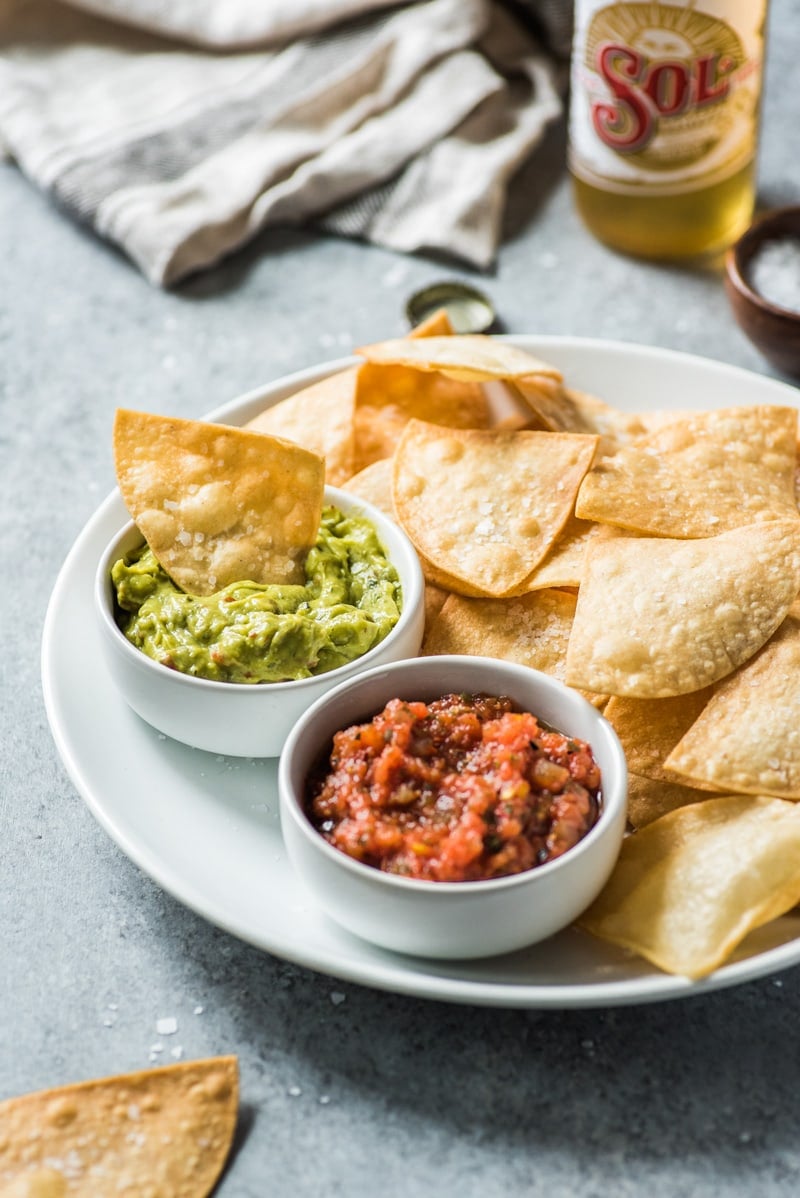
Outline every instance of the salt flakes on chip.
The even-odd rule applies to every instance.
[[[393,494],[398,519],[421,554],[449,576],[489,596],[507,595],[529,575],[552,545],[572,512],[575,494],[595,452],[597,437],[567,434],[448,429],[413,419],[407,426],[395,455]]]
[[[237,1120],[238,1098],[238,1065],[234,1056],[187,1062],[33,1093],[0,1102],[0,1193],[19,1198],[107,1198],[111,1195],[167,1195],[171,1198],[205,1198],[216,1185],[230,1150]]]
[[[585,578],[580,590],[567,661],[568,684],[603,693],[653,698],[687,693],[709,685],[731,673],[763,645],[784,619],[800,588],[800,522],[796,519],[755,524],[700,541],[626,537],[595,541],[587,550]]]
[[[715,695],[672,749],[664,764],[688,784],[696,786],[712,785],[716,788],[751,794],[765,794],[788,799],[800,799],[800,620],[789,617],[762,650],[736,673],[720,685]]]
[[[704,412],[673,422],[621,449],[613,456],[601,458],[583,480],[576,504],[577,516],[622,526],[652,535],[693,538],[710,536],[757,521],[797,516],[794,482],[798,414],[794,408],[763,406]]]
[[[429,655],[456,654],[489,656],[517,662],[549,673],[563,681],[565,656],[576,603],[575,596],[567,592],[553,590],[538,592],[512,600],[475,599],[450,594],[424,641],[423,653]]]
[[[638,953],[665,971],[694,978],[706,976],[721,965],[752,930],[782,915],[800,901],[800,805],[775,798],[725,795],[673,810],[626,838],[610,881],[578,923],[592,934]]]
[[[161,565],[177,585],[191,594],[208,595],[234,582],[280,583],[302,581],[304,555],[316,541],[323,501],[324,459],[287,441],[249,430],[119,409],[114,424],[114,453],[118,481],[124,504]]]
[[[554,589],[538,591],[512,599],[469,598],[450,593],[426,633],[422,648],[424,655],[458,654],[491,657],[515,662],[540,670],[560,680],[564,680],[566,654],[576,603],[575,594]],[[587,694],[587,699],[600,706],[605,697]]]

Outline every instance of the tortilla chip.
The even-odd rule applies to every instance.
[[[723,683],[667,757],[665,766],[691,785],[792,799],[800,799],[800,620],[789,617],[759,653]]]
[[[424,598],[425,610],[425,625],[426,629],[430,628],[442,609],[449,596],[449,592],[437,586],[426,581]]]
[[[137,1198],[156,1193],[175,1198],[205,1198],[217,1183],[230,1149],[236,1125],[238,1100],[238,1067],[235,1055],[166,1066],[150,1070],[89,1081],[10,1099],[0,1103],[0,1193],[23,1198],[59,1198],[76,1194],[82,1198],[109,1198],[110,1194]]]
[[[554,675],[563,680],[566,651],[575,610],[576,596],[563,591],[552,590],[538,592],[515,599],[475,599],[453,594],[449,596],[426,636],[422,650],[424,655],[463,654],[473,656],[487,656],[518,662]]]
[[[392,491],[393,461],[389,458],[376,461],[367,466],[347,480],[343,486],[346,491],[372,504],[389,517],[395,519]]]
[[[690,693],[667,698],[646,699],[611,696],[604,713],[615,730],[625,753],[630,771],[645,778],[671,783],[686,782],[664,767],[665,760],[700,714],[714,693],[714,687],[707,687]]]
[[[608,522],[653,535],[690,538],[707,537],[760,520],[773,520],[799,516],[793,486],[798,413],[793,407],[764,406],[704,412],[670,424],[620,450],[616,455],[598,460],[581,485],[575,512],[581,518]]]
[[[628,770],[628,822],[632,828],[638,829],[681,807],[700,802],[719,795],[718,791],[710,793],[674,782],[640,776]],[[609,703],[603,713],[608,718],[607,714]]]
[[[569,434],[448,429],[413,419],[405,430],[394,459],[393,497],[398,519],[421,554],[440,570],[489,596],[505,595],[525,580],[553,544],[570,515],[577,488],[592,459],[598,438]]]
[[[567,521],[557,539],[546,556],[520,588],[524,592],[553,587],[579,587],[584,576],[586,550],[591,541],[610,528],[593,522],[580,520],[573,515]]]
[[[454,335],[454,328],[448,312],[446,308],[439,308],[412,328],[408,335],[412,338],[449,336]]]
[[[477,383],[458,382],[438,372],[426,373],[417,369],[396,365],[373,364],[366,361],[359,370],[354,420],[355,468],[358,472],[374,462],[391,456],[409,419],[414,417],[451,427],[484,428],[490,424],[489,402],[482,386]],[[453,336],[453,326],[445,309],[440,309],[414,328],[409,335],[410,339]]]
[[[435,337],[394,339],[361,348],[355,351],[373,363],[411,367],[419,371],[439,371],[451,378],[467,382],[504,381],[540,377],[561,380],[562,376],[559,370],[510,343],[483,334],[466,334],[450,337]]]
[[[358,470],[374,461],[391,456],[409,420],[416,418],[451,428],[488,428],[490,421],[489,404],[481,384],[458,382],[439,373],[425,373],[400,366],[388,366],[365,363],[359,373],[354,421],[355,437],[355,463]]]
[[[576,595],[554,589],[534,593],[510,600],[473,599],[451,594],[426,632],[421,652],[428,656],[455,654],[492,657],[519,663],[544,672],[564,682],[566,652],[575,609]],[[605,696],[585,694],[596,706],[605,701]]]
[[[294,394],[263,411],[243,427],[259,432],[291,441],[325,459],[325,481],[331,486],[342,486],[355,470],[354,416],[359,369],[354,367],[334,374]]]
[[[640,954],[666,972],[697,978],[707,975],[725,962],[748,932],[787,912],[800,900],[800,805],[774,798],[727,795],[677,809],[627,837],[609,883],[578,923],[591,933]]]
[[[689,419],[696,415],[696,411],[685,409],[657,409],[645,412],[636,413],[637,418],[643,426],[646,433],[656,432],[666,425]]]
[[[486,598],[486,592],[460,579],[454,577],[436,566],[418,550],[417,553],[426,583],[434,586],[447,592],[473,598]]]
[[[587,393],[559,385],[543,387],[540,381],[529,383],[523,380],[514,385],[517,394],[541,423],[541,427],[554,431],[596,434],[601,437],[600,452],[607,454],[614,452],[622,445],[646,432],[645,427],[638,415],[626,413]]]
[[[117,477],[123,502],[160,563],[177,585],[191,594],[207,595],[233,582],[302,582],[304,554],[316,541],[323,500],[323,459],[290,442],[239,428],[118,409],[114,427],[114,448]]]
[[[790,520],[756,524],[702,540],[615,537],[596,541],[587,549],[585,578],[581,587],[567,659],[567,680],[570,685],[613,695],[659,698],[696,691],[728,675],[758,651],[784,619],[800,588],[800,521]]]

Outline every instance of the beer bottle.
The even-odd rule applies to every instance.
[[[736,239],[751,220],[755,200],[756,152],[767,0],[576,0],[572,59],[568,159],[578,211],[589,229],[602,241],[620,251],[644,257],[667,259],[715,255]]]

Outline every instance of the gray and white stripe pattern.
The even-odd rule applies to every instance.
[[[299,0],[295,3],[253,5],[244,0],[80,0],[80,8],[53,0],[0,0],[0,139],[23,171],[73,215],[122,248],[154,284],[167,286],[225,257],[268,225],[316,223],[343,236],[363,238],[402,252],[436,248],[480,267],[491,263],[497,248],[506,183],[561,109],[555,68],[524,28],[495,0],[433,0],[390,7],[378,0]],[[291,36],[277,19],[281,11],[290,13]]]

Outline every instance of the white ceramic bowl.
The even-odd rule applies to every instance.
[[[404,532],[375,507],[337,488],[325,487],[325,504],[333,504],[345,513],[362,514],[374,524],[382,544],[399,575],[404,596],[400,620],[384,640],[360,658],[334,670],[308,679],[252,685],[213,681],[184,674],[157,663],[131,644],[120,630],[114,617],[114,596],[110,573],[113,563],[142,543],[141,533],[129,522],[110,542],[99,561],[95,581],[95,600],[104,654],[114,681],[133,710],[155,728],[178,741],[218,754],[253,757],[277,757],[293,724],[314,702],[338,684],[368,668],[417,654],[424,629],[424,582],[416,552]]]
[[[301,717],[287,739],[279,765],[280,821],[288,856],[296,871],[323,910],[348,930],[385,948],[425,957],[476,958],[511,951],[544,939],[572,922],[600,892],[615,864],[623,838],[627,806],[627,768],[623,751],[613,728],[581,695],[542,673],[514,663],[479,657],[443,656],[401,661],[370,670],[330,691]],[[303,811],[303,793],[309,771],[337,730],[376,715],[391,697],[426,701],[450,692],[504,694],[554,728],[588,742],[602,773],[602,805],[598,822],[580,842],[561,857],[524,873],[483,881],[448,883],[405,878],[362,864],[329,844],[315,829]]]

